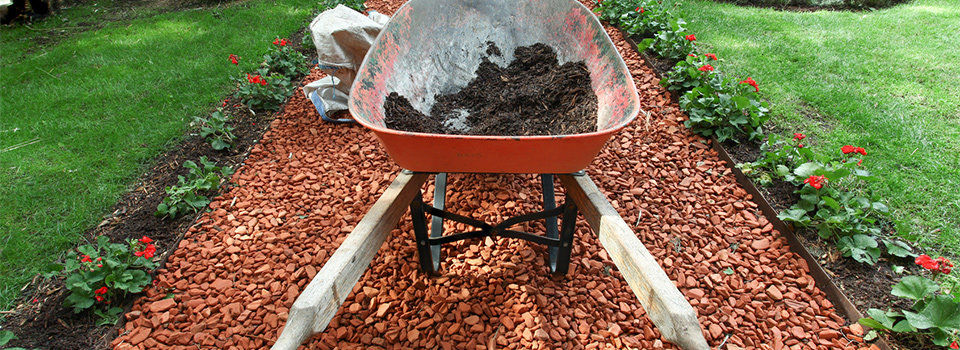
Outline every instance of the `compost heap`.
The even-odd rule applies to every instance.
[[[395,92],[389,94],[384,103],[386,127],[397,130],[441,134],[514,136],[543,135],[562,135],[592,132],[597,130],[597,97],[591,88],[590,75],[583,61],[571,62],[559,65],[555,50],[542,43],[516,48],[513,60],[505,69],[487,60],[490,55],[500,55],[499,49],[489,42],[486,54],[476,72],[476,77],[457,93],[435,96],[435,102],[428,116],[413,108],[408,99]]]

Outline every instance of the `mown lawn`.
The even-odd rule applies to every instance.
[[[277,1],[249,0],[208,8],[171,11],[162,7],[131,10],[119,20],[106,14],[124,7],[111,7],[111,1],[100,1],[66,9],[53,17],[29,26],[0,27],[0,150],[0,309],[8,309],[20,289],[44,266],[80,240],[83,232],[97,223],[151,160],[183,136],[193,116],[209,113],[232,88],[231,78],[241,72],[226,59],[231,52],[242,57],[241,68],[250,72],[277,36],[286,36],[305,26],[319,5],[317,1],[297,0]],[[98,29],[82,31],[53,40],[47,39],[47,29],[73,31],[84,22],[96,22],[110,18]]]
[[[723,59],[719,67],[737,78],[753,77],[773,106],[772,124],[783,134],[802,132],[810,135],[809,145],[822,152],[839,152],[839,147],[848,143],[868,149],[867,166],[882,179],[870,186],[889,203],[897,229],[902,236],[931,250],[956,258],[960,249],[960,67],[960,0],[918,0],[883,10],[864,12],[821,11],[800,13],[731,5],[704,0],[687,0],[682,4],[683,15],[700,44]]]

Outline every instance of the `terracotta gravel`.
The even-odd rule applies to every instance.
[[[137,302],[113,343],[116,349],[248,349],[269,347],[280,333],[292,303],[400,169],[383,152],[373,134],[360,127],[322,123],[308,100],[297,92],[232,179],[237,185],[211,203],[211,208],[186,235],[158,275],[158,283]],[[644,108],[650,111],[614,137],[587,171],[629,224],[634,224],[639,237],[699,313],[704,333],[713,348],[725,341],[725,348],[856,348],[863,330],[849,328],[814,283],[802,258],[788,251],[786,240],[770,225],[705,140],[682,127],[683,115],[656,82],[655,75],[615,29],[607,29],[634,75]],[[445,246],[441,277],[431,278],[418,272],[411,223],[405,216],[325,332],[310,339],[302,348],[578,349],[675,348],[663,340],[585,222],[579,221],[569,275],[561,279],[548,276],[542,246],[496,237]],[[458,174],[449,176],[447,208],[491,223],[540,208],[539,180],[534,175],[486,175]],[[401,1],[368,1],[368,6],[389,15]],[[523,230],[542,232],[542,224],[520,225]],[[424,187],[425,199],[430,201],[431,182]],[[448,230],[465,228],[447,224]],[[320,77],[316,71],[306,81]]]

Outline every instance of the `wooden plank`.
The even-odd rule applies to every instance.
[[[408,174],[401,172],[349,235],[298,297],[292,307],[287,321],[272,350],[294,350],[310,336],[324,330],[362,275],[391,231],[405,212],[427,178],[427,174]]]
[[[697,314],[635,234],[632,228],[625,223],[620,215],[610,204],[605,196],[588,176],[559,175],[559,179],[598,236],[599,240],[643,306],[648,316],[658,328],[665,339],[685,349],[709,349],[697,318]]]

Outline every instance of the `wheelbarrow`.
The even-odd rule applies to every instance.
[[[295,301],[283,330],[273,349],[294,349],[312,334],[323,331],[408,207],[412,215],[421,271],[437,271],[439,244],[494,235],[522,239],[550,246],[550,267],[556,273],[565,273],[577,212],[581,212],[665,339],[687,349],[708,349],[694,310],[599,189],[583,171],[600,151],[606,141],[635,118],[641,106],[629,71],[601,24],[585,6],[574,0],[412,0],[403,5],[393,16],[367,54],[351,89],[349,107],[355,120],[375,133],[392,159],[405,170],[400,173]],[[597,132],[552,136],[511,136],[445,135],[391,130],[385,127],[383,102],[392,91],[406,97],[419,111],[429,111],[435,95],[454,93],[469,84],[490,43],[496,45],[502,54],[501,66],[511,62],[515,48],[541,42],[554,48],[560,62],[583,61],[590,73],[590,84],[598,99]],[[541,173],[546,210],[491,225],[442,210],[446,173]],[[534,235],[508,229],[518,222],[547,219],[547,235]],[[442,219],[450,219],[476,227],[475,231],[442,236]],[[435,205],[423,204],[421,188],[430,174],[436,174]],[[553,206],[553,175],[557,175],[566,190],[567,200],[559,207]],[[425,214],[433,215],[432,233],[426,234]],[[563,232],[557,233],[556,216],[563,215]]]

